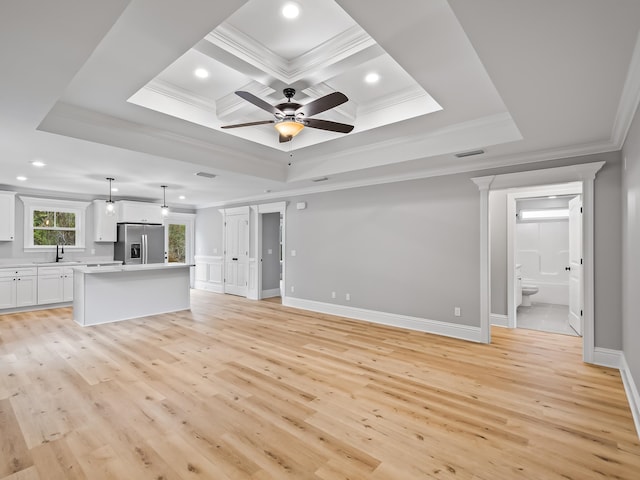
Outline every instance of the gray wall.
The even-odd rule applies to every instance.
[[[622,221],[620,204],[621,186],[621,170],[620,152],[584,156],[539,164],[529,168],[549,168],[571,164],[606,161],[604,167],[598,172],[595,182],[594,236],[595,262],[594,268],[595,274],[595,346],[613,349],[622,349],[622,316],[621,301],[622,279],[622,259],[620,250]],[[491,268],[491,313],[507,315],[507,257],[506,204],[506,191],[491,192],[490,199]]]
[[[500,190],[496,191],[490,191],[489,198],[490,235],[491,261],[491,303],[490,310],[492,314],[507,315],[508,306],[507,303],[508,282],[507,271],[507,263],[508,259],[507,250],[507,194],[506,190]]]
[[[623,349],[625,357],[636,386],[640,386],[640,240],[640,111],[637,111],[624,145],[622,153],[624,161],[623,179],[623,263],[624,267],[623,272]]]
[[[280,241],[280,212],[263,214],[262,215],[262,290],[269,290],[279,288],[280,282],[280,261],[279,257]]]
[[[409,181],[305,196],[291,199],[287,210],[286,253],[286,294],[293,297],[468,325],[479,326],[479,190],[466,174]],[[306,210],[296,210],[296,201],[307,201]],[[461,307],[461,317],[454,317],[455,306]],[[337,299],[331,299],[331,291],[337,292]],[[345,293],[351,294],[351,301],[345,301]],[[290,254],[296,249],[296,257]]]
[[[286,296],[479,327],[479,192],[471,177],[599,161],[607,162],[595,179],[595,343],[599,347],[618,349],[622,348],[622,258],[620,250],[622,218],[620,205],[621,191],[621,172],[620,151],[525,165],[287,198]],[[493,191],[490,195],[492,312],[506,314],[506,194]],[[222,218],[216,208],[199,210],[196,222],[196,252],[200,255],[222,255]],[[297,201],[306,201],[308,206],[303,211],[294,208]],[[452,315],[456,306],[461,308],[462,317]],[[337,299],[331,299],[331,291],[337,292]],[[345,299],[345,293],[352,295],[350,302]]]
[[[14,242],[0,242],[0,258],[5,262],[10,259],[18,259],[28,261],[46,261],[55,259],[55,252],[24,252],[24,207],[23,203],[20,199],[20,195],[16,195],[15,227],[16,229]],[[67,260],[72,260],[113,259],[113,243],[99,243],[93,242],[93,206],[89,205],[86,211],[85,220],[85,251],[73,251],[67,249],[63,259]],[[39,195],[35,195],[31,193],[26,196],[33,197],[39,197]],[[92,249],[96,252],[92,254]]]

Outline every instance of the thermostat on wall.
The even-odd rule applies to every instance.
[[[302,210],[306,208],[306,202],[298,202],[296,205],[296,206],[298,210]]]

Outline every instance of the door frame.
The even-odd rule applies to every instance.
[[[507,192],[507,326],[514,329],[517,325],[517,307],[515,299],[517,295],[516,291],[517,283],[515,277],[516,253],[517,249],[516,228],[516,204],[517,200],[522,198],[541,197],[551,195],[582,195],[582,182],[572,182],[565,184],[553,184],[530,187],[509,189]]]
[[[262,263],[261,259],[262,253],[262,230],[263,214],[272,213],[280,213],[282,220],[282,283],[281,296],[284,300],[286,293],[286,255],[283,253],[286,252],[286,213],[287,201],[250,206],[253,214],[250,224],[254,237],[253,248],[250,254],[255,260],[256,268],[251,269],[250,274],[250,287],[247,299],[262,300]]]
[[[584,311],[583,360],[588,363],[594,363],[595,351],[594,298],[594,182],[596,174],[606,162],[602,161],[568,166],[471,178],[480,190],[480,242],[480,342],[489,344],[491,340],[490,312],[491,298],[490,273],[491,245],[490,238],[489,191],[494,190],[571,182],[577,181],[582,182],[583,196],[583,207]]]

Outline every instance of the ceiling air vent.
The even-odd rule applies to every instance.
[[[456,158],[461,158],[478,155],[486,153],[485,152],[485,151],[481,149],[477,150],[476,150],[465,152],[455,154]]]
[[[194,174],[197,176],[198,176],[211,179],[215,178],[216,176],[215,174],[204,172],[198,172]]]
[[[312,179],[312,182],[323,182],[328,180],[328,177],[321,177],[323,178]]]

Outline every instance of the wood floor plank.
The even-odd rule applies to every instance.
[[[0,316],[0,480],[186,479],[279,480],[284,478],[326,480],[499,479],[640,479],[640,444],[618,371],[582,363],[580,338],[524,330],[494,329],[490,346],[289,308],[274,302],[263,302],[193,290],[191,310],[84,328],[74,324],[70,307]]]

